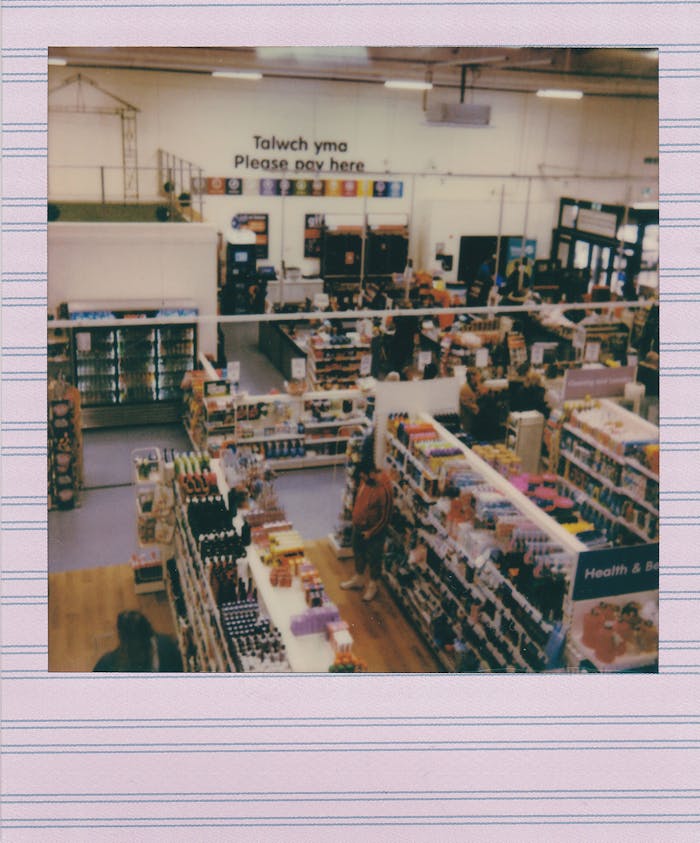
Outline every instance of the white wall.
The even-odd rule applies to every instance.
[[[156,164],[159,147],[202,166],[206,175],[260,178],[264,173],[233,169],[236,152],[272,158],[283,154],[254,149],[253,135],[345,141],[349,149],[337,159],[363,161],[367,170],[393,173],[404,181],[404,196],[401,200],[240,196],[205,197],[205,219],[224,233],[236,212],[267,212],[270,216],[270,260],[278,267],[282,259],[311,273],[317,266],[303,260],[303,214],[388,212],[413,213],[412,251],[418,265],[431,259],[435,243],[473,234],[497,234],[500,189],[503,183],[507,193],[503,233],[521,234],[527,182],[498,177],[515,174],[533,176],[527,234],[538,238],[538,256],[547,256],[560,195],[614,203],[657,198],[658,165],[644,165],[644,157],[658,155],[658,103],[649,100],[585,97],[580,101],[543,100],[529,94],[475,91],[474,102],[492,105],[491,125],[486,129],[425,125],[421,93],[393,91],[375,85],[276,79],[248,82],[197,75],[119,70],[88,70],[87,75],[108,90],[138,107],[139,166],[155,168],[140,179],[142,197],[157,196]],[[51,198],[98,198],[100,165],[121,166],[119,118],[49,112],[49,190]],[[50,88],[68,76],[71,69],[50,67]],[[457,91],[432,90],[430,100],[456,101]],[[121,184],[118,170],[107,170],[108,189],[118,192]],[[481,179],[426,177],[432,172],[485,176]],[[50,104],[65,104],[72,96],[69,89],[51,97]],[[316,157],[311,150],[298,157]]]
[[[189,298],[194,300],[201,315],[216,314],[217,306],[217,239],[215,229],[208,225],[145,223],[65,223],[55,222],[48,225],[48,306],[53,309],[61,302],[84,300],[117,299],[132,302],[142,299],[164,300]],[[199,329],[199,348],[208,353],[216,353],[216,329],[214,325],[201,325]]]

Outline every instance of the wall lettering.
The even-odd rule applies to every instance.
[[[317,174],[325,170],[344,173],[362,173],[366,170],[364,161],[350,160],[341,160],[336,156],[348,153],[348,142],[341,140],[309,140],[303,136],[289,138],[254,134],[252,139],[255,152],[291,152],[295,153],[310,152],[312,157],[307,156],[289,157],[285,155],[272,157],[265,157],[243,152],[234,152],[233,167],[251,170],[276,171],[283,172],[289,170],[299,173]]]

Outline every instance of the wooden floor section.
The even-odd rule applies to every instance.
[[[90,672],[101,655],[117,646],[116,619],[122,610],[139,610],[147,617],[157,632],[174,635],[173,616],[165,592],[142,595],[135,594],[132,567],[128,564],[77,570],[49,575],[49,600],[48,659],[49,671],[74,672]]]
[[[134,594],[132,569],[129,564],[53,574],[49,576],[49,671],[90,672],[101,655],[117,646],[116,619],[119,612],[126,609],[138,609],[148,617],[157,632],[174,634],[172,613],[165,593],[138,595]],[[366,662],[370,672],[403,673],[437,672],[439,667],[420,637],[404,617],[385,587],[381,585],[376,599],[366,604],[361,599],[361,592],[340,590],[339,583],[354,573],[352,560],[338,560],[330,544],[324,540],[306,544],[308,556],[318,569],[329,596],[338,606],[342,618],[348,622],[354,642],[355,655]]]
[[[342,619],[348,623],[355,643],[353,649],[356,656],[367,663],[369,672],[404,673],[426,673],[440,671],[439,666],[422,639],[402,613],[384,585],[380,584],[378,596],[367,604],[361,598],[363,592],[342,590],[339,586],[340,582],[349,578],[355,573],[352,559],[338,560],[328,540],[306,543],[307,554],[318,570],[330,599],[337,605]]]

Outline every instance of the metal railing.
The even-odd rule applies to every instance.
[[[48,169],[48,202],[53,203],[77,203],[132,206],[137,205],[160,204],[168,209],[167,219],[174,220],[180,216],[192,221],[202,221],[205,179],[202,168],[181,159],[159,153],[158,167],[139,167],[140,194],[138,200],[124,196],[124,168],[118,165],[81,166],[77,165],[50,165]],[[173,189],[166,191],[166,184]]]
[[[204,172],[201,167],[164,150],[158,149],[158,173],[162,196],[167,197],[171,213],[176,209],[193,221],[196,217],[201,222],[203,214],[203,197],[205,190]],[[197,209],[192,206],[196,197]]]

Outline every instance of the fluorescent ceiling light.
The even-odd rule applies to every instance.
[[[327,64],[345,64],[349,62],[357,64],[365,64],[368,60],[367,47],[258,47],[255,52],[259,58],[272,61],[292,61],[304,64],[322,63]]]
[[[431,90],[433,87],[432,83],[424,81],[412,80],[400,80],[388,80],[384,83],[387,88],[406,90],[415,90],[422,91]]]
[[[536,92],[538,97],[550,98],[571,99],[578,100],[583,97],[583,92],[575,90],[553,89],[541,89]]]
[[[67,66],[67,60],[63,58],[53,57],[48,57],[48,65],[59,66]]]
[[[261,80],[264,77],[262,73],[254,71],[214,71],[211,76],[218,78],[225,78],[246,80],[255,81]]]
[[[638,210],[647,210],[645,209],[654,210],[658,210],[659,206],[659,202],[649,201],[641,201],[632,204],[631,208]]]

